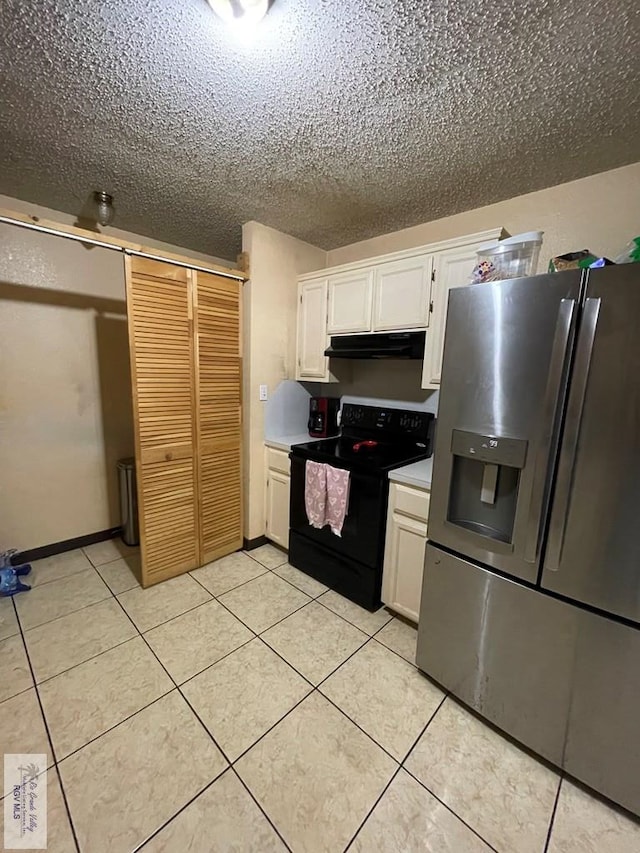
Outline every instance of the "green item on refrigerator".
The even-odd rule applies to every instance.
[[[636,262],[640,262],[640,236],[637,236],[630,241],[619,255],[614,258],[614,263],[620,264]]]

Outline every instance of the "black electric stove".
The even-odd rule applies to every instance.
[[[434,420],[433,413],[345,404],[342,408],[341,435],[335,438],[294,445],[291,450],[291,481],[289,559],[291,564],[368,609],[375,610],[381,605],[380,597],[385,538],[389,471],[430,457],[432,453]],[[308,523],[305,506],[305,470],[307,459],[350,471],[349,505],[341,536],[335,536],[327,526],[319,530]]]

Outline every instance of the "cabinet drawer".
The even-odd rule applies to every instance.
[[[396,512],[418,519],[426,524],[428,519],[430,497],[430,493],[425,491],[401,484],[392,484],[392,504]]]
[[[287,452],[272,448],[267,448],[267,468],[287,475],[290,475],[290,460]]]

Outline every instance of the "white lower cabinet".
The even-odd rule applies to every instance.
[[[266,536],[273,541],[284,548],[288,548],[289,536],[290,465],[290,461],[287,452],[272,448],[266,448],[267,475],[266,490]]]
[[[428,491],[402,484],[391,483],[390,487],[382,587],[382,600],[392,610],[418,623],[425,553],[427,538],[427,524],[430,495]]]

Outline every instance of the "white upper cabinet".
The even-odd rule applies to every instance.
[[[440,383],[448,294],[451,287],[467,284],[476,261],[477,246],[503,235],[503,228],[491,230],[334,268],[321,270],[301,276],[299,284],[296,379],[323,382],[337,381],[330,371],[330,360],[323,355],[331,335],[339,335],[422,329],[426,329],[426,338],[422,380],[422,388],[437,389]]]
[[[373,331],[385,331],[399,329],[422,329],[428,327],[432,264],[432,255],[425,255],[382,264],[374,269],[374,296]]]
[[[297,353],[296,379],[303,380],[329,381],[329,373],[328,358],[323,354],[328,344],[327,333],[327,279],[300,283],[298,290]]]
[[[371,268],[359,271],[338,275],[330,276],[328,280],[328,334],[338,334],[367,332],[371,331],[374,273]]]
[[[447,309],[449,290],[453,287],[467,285],[476,262],[477,243],[458,248],[448,249],[433,255],[433,269],[434,277],[431,293],[432,314],[426,341],[421,388],[439,388],[441,375]]]

